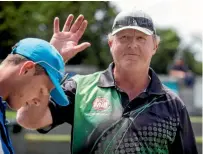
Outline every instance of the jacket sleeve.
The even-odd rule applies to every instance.
[[[188,112],[185,106],[180,110],[180,124],[174,141],[169,147],[169,153],[172,154],[176,154],[174,153],[181,154],[198,154],[196,144],[194,133],[193,131],[191,122],[189,116]]]

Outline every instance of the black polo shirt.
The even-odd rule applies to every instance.
[[[106,151],[105,153],[153,153],[156,147],[156,153],[185,154],[196,154],[197,152],[194,135],[188,113],[184,104],[180,98],[162,84],[154,71],[150,67],[149,72],[151,79],[150,83],[145,91],[131,101],[129,99],[127,94],[119,89],[115,84],[112,72],[114,65],[110,64],[109,68],[101,74],[98,84],[99,87],[104,88],[115,88],[121,96],[121,100],[123,108],[123,115],[121,119],[110,128],[108,128],[103,132],[95,130],[95,133],[91,134],[88,145],[90,147],[80,150],[86,153],[102,153]],[[49,130],[38,130],[39,132],[44,133],[65,122],[66,122],[74,126],[74,107],[75,93],[77,89],[76,81],[69,79],[63,85],[64,90],[71,103],[71,104],[65,107],[59,106],[54,103],[50,103],[49,105],[53,119],[53,124]],[[105,141],[110,141],[112,141],[110,146],[105,147],[106,145]],[[115,135],[118,133],[119,131],[119,135]]]

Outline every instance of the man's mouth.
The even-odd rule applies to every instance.
[[[140,55],[133,53],[127,53],[123,55],[132,56],[140,56]]]

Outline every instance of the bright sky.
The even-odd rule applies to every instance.
[[[136,7],[145,11],[151,16],[156,26],[162,28],[167,28],[171,27],[174,28],[183,39],[185,43],[190,43],[190,36],[194,35],[199,37],[202,38],[203,22],[203,18],[202,13],[203,15],[203,9],[202,0],[125,0],[115,1],[111,2],[113,3],[117,6],[119,11],[121,10],[125,10],[134,7]],[[194,47],[198,50],[202,51],[202,44],[199,44],[199,47]],[[200,61],[202,56],[200,51],[200,55],[196,55]]]

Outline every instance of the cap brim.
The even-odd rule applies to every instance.
[[[60,81],[56,81],[58,80],[54,78],[51,73],[47,72],[51,80],[55,87],[51,92],[50,94],[52,98],[55,102],[56,103],[61,106],[67,106],[69,103],[69,101],[59,82]]]
[[[153,33],[153,31],[149,30],[149,29],[137,26],[124,26],[126,27],[119,28],[113,31],[112,34],[113,35],[114,35],[119,32],[126,29],[134,29],[144,33],[147,35],[152,35]]]

